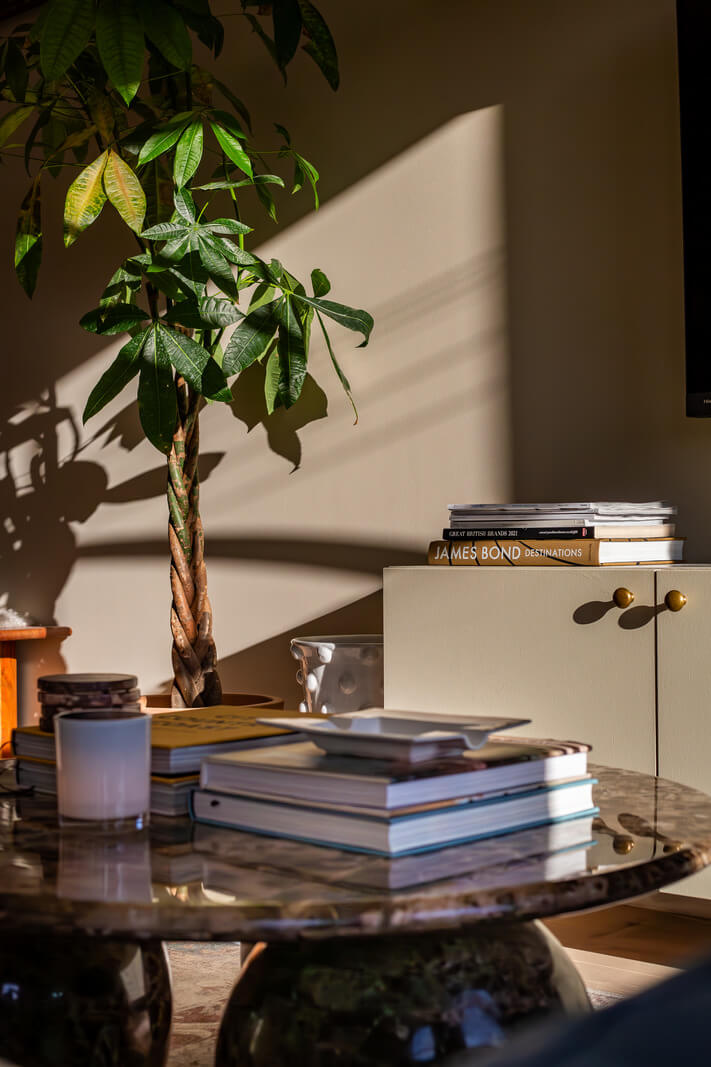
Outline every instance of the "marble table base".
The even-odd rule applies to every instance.
[[[589,1002],[580,976],[560,944],[540,923],[494,923],[462,932],[256,945],[235,987],[222,1020],[215,1063],[219,1067],[384,1067],[437,1062],[456,1051],[497,1046],[521,1025],[551,1014],[590,1011]]]
[[[101,939],[82,935],[58,936],[48,932],[37,935],[0,933],[0,1055],[20,1067],[162,1067],[166,1061],[171,1015],[170,978],[165,950],[159,940],[136,943]]]

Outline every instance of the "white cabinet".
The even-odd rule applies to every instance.
[[[581,568],[427,567],[387,568],[384,577],[385,706],[470,714],[518,715],[531,718],[528,735],[590,741],[595,761],[662,775],[711,793],[711,566],[678,566]],[[680,892],[711,895],[711,874],[681,883]],[[680,611],[669,611],[664,598],[674,589],[688,598]],[[630,606],[620,609],[612,598],[617,588],[627,588],[635,597]]]

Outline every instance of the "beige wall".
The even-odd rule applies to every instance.
[[[281,120],[322,171],[325,208],[298,221],[306,200],[288,200],[279,237],[261,227],[262,246],[296,272],[318,265],[332,277],[335,296],[373,311],[377,326],[369,349],[353,350],[351,336],[340,332],[337,346],[358,398],[361,420],[356,428],[322,348],[315,348],[307,426],[296,413],[247,429],[228,409],[208,411],[203,421],[203,449],[213,455],[203,501],[218,640],[226,685],[296,695],[287,645],[293,632],[379,630],[381,566],[414,560],[442,525],[450,499],[669,497],[678,501],[691,560],[708,558],[711,536],[704,490],[708,427],[683,417],[683,355],[678,121],[673,0],[485,0],[455,0],[442,6],[419,0],[362,0],[357,4],[322,4],[341,50],[342,89],[331,95],[306,57],[295,63],[286,90],[236,18],[223,75],[251,105],[262,144],[271,119]],[[135,413],[128,408],[115,431],[99,434],[64,472],[62,485],[7,505],[30,524],[25,554],[1,563],[18,607],[55,617],[76,629],[62,649],[68,669],[136,670],[146,690],[164,683],[169,673],[167,571],[160,457],[135,439]],[[54,236],[37,296],[31,306],[9,276],[3,279],[7,347],[0,427],[55,381],[57,403],[76,413],[111,353],[74,324],[95,299],[126,239],[109,219],[66,254]],[[15,207],[26,179],[12,167],[4,176],[5,204]],[[60,503],[83,500],[85,522],[67,524]],[[13,222],[10,209],[0,217],[0,241],[9,248]],[[246,381],[236,409],[251,426],[249,385]],[[18,480],[26,471],[31,447],[15,445]],[[126,405],[123,399],[90,427],[90,437]],[[72,450],[66,418],[59,431],[61,457]],[[62,193],[57,185],[48,198],[57,215]],[[31,693],[33,667],[27,666],[24,691]],[[153,467],[154,476],[131,481]]]

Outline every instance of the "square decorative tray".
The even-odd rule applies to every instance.
[[[466,749],[477,749],[483,746],[491,734],[527,724],[531,720],[523,718],[487,717],[458,718],[442,714],[374,708],[350,713],[336,714],[324,719],[294,717],[263,720],[270,725],[301,732],[326,753],[408,762],[412,763],[460,755]]]

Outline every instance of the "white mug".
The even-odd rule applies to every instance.
[[[57,715],[54,720],[56,738],[58,807],[60,826],[82,823],[106,830],[140,829],[148,823],[150,802],[151,717],[143,713],[93,709],[67,711]]]

